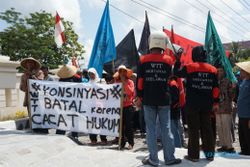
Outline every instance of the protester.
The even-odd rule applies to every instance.
[[[39,70],[41,66],[40,62],[39,62],[35,59],[31,57],[30,58],[26,58],[22,60],[20,64],[23,69],[25,70],[23,75],[21,76],[20,89],[21,90],[24,92],[25,92],[25,94],[23,106],[27,107],[27,109],[30,117],[30,111],[28,105],[28,79],[34,79],[35,73]]]
[[[244,155],[250,155],[250,109],[250,61],[248,61],[246,62],[236,63],[236,64],[240,69],[240,73],[243,80],[241,84],[239,89],[238,106],[239,128],[238,126],[239,134],[239,138],[241,150],[241,154]]]
[[[182,147],[182,143],[180,131],[181,127],[180,118],[180,109],[179,98],[180,94],[179,90],[179,86],[177,82],[177,77],[173,76],[172,75],[169,79],[169,83],[171,98],[171,103],[170,107],[171,115],[170,113],[171,123],[171,129],[174,139],[174,141],[175,147],[180,148]]]
[[[81,82],[81,80],[80,79],[76,77],[76,74],[77,70],[75,66],[65,65],[62,67],[61,67],[57,73],[57,74],[59,78],[59,82]],[[71,132],[68,137],[69,137],[74,140],[78,141],[78,133],[76,132]],[[57,129],[56,132],[56,134],[65,135],[66,132],[63,130]]]
[[[44,75],[44,80],[49,81],[54,81],[54,80],[49,74],[49,70],[47,66],[42,66],[41,69],[43,71]]]
[[[187,114],[188,134],[189,138],[188,145],[188,155],[184,157],[189,160],[195,162],[199,161],[200,154],[199,139],[199,133],[200,131],[202,142],[202,148],[205,154],[206,159],[210,161],[214,161],[214,152],[215,146],[213,134],[211,124],[210,113],[214,107],[215,109],[218,108],[219,94],[217,74],[217,69],[213,66],[206,63],[207,55],[206,51],[204,50],[203,46],[198,46],[192,49],[192,59],[194,63],[189,64],[180,69],[181,64],[180,61],[180,54],[176,58],[176,62],[174,68],[174,74],[179,77],[184,77],[187,79],[186,88],[186,102]]]
[[[30,57],[22,60],[20,64],[23,69],[25,70],[23,75],[21,76],[20,89],[21,91],[25,92],[25,94],[23,106],[27,107],[27,109],[29,117],[31,117],[30,109],[28,99],[28,80],[31,79],[39,80],[43,80],[44,76],[42,71],[40,69],[41,65],[40,62],[35,59],[31,57]],[[47,134],[48,133],[48,129],[42,129],[38,128],[40,129],[31,129],[36,133],[43,133]]]
[[[117,71],[114,75],[115,82],[124,84],[123,85],[123,95],[124,93],[123,103],[122,126],[122,133],[121,144],[121,148],[124,148],[126,144],[125,136],[127,139],[129,144],[128,146],[128,150],[129,150],[133,149],[134,143],[133,124],[133,113],[134,115],[133,106],[133,101],[135,93],[135,89],[133,81],[130,79],[133,73],[133,71],[127,68],[123,65],[120,65],[118,68],[118,73]]]
[[[219,107],[218,111],[215,111],[216,115],[216,122],[218,135],[221,147],[216,150],[220,152],[225,152],[234,153],[235,151],[233,147],[233,141],[231,132],[232,122],[232,109],[233,93],[233,89],[231,81],[227,78],[226,79],[226,74],[222,66],[216,69],[218,70],[219,88],[220,93],[219,96],[220,99],[219,103]]]
[[[88,71],[89,79],[89,83],[105,83],[105,81],[103,81],[103,80],[99,78],[98,74],[95,68],[90,68]],[[89,135],[91,142],[92,145],[96,145],[97,143],[97,135],[95,134],[89,134]],[[101,141],[101,145],[106,145],[107,143],[107,139],[105,135],[100,135]]]
[[[149,151],[149,157],[142,160],[143,165],[149,165],[156,166],[159,164],[156,131],[156,119],[159,115],[159,119],[161,131],[161,140],[163,147],[164,159],[166,165],[170,165],[182,163],[180,159],[176,159],[174,155],[175,149],[174,145],[173,136],[171,132],[170,123],[170,99],[168,85],[168,78],[171,74],[172,58],[164,53],[165,48],[166,50],[167,44],[167,37],[165,33],[161,32],[155,32],[150,35],[149,40],[149,44],[150,54],[144,55],[140,57],[140,61],[138,67],[138,76],[137,93],[138,99],[137,105],[141,105],[141,99],[143,102],[144,115],[146,126],[146,135],[147,143]]]

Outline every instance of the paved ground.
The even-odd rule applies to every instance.
[[[53,129],[49,135],[40,135],[22,131],[15,131],[15,126],[13,121],[8,121],[6,122],[0,122],[0,166],[7,167],[59,167],[63,166],[70,167],[78,166],[95,167],[108,167],[112,166],[123,167],[136,167],[141,166],[141,160],[148,154],[146,145],[144,140],[145,140],[136,135],[135,146],[133,150],[127,150],[125,149],[121,151],[117,150],[117,145],[109,144],[105,146],[98,145],[96,146],[90,146],[88,136],[84,135],[80,137],[80,141],[84,144],[80,146],[67,137],[63,136],[55,135]],[[216,167],[218,166],[227,167],[229,166],[246,167],[250,166],[250,157],[246,156],[241,156],[238,154],[221,154],[217,153],[214,162],[209,162],[202,158],[197,164],[189,161],[183,160],[182,164],[175,166],[178,167],[182,167],[193,166],[197,167],[212,166]],[[176,157],[183,159],[183,157],[186,153],[187,149],[176,149]],[[162,151],[160,149],[159,153],[159,157],[161,161],[161,166],[164,166]],[[114,138],[107,138],[110,140]]]

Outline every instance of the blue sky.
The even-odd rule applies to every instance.
[[[204,43],[207,14],[208,10],[211,10],[211,14],[213,18],[218,32],[221,36],[222,42],[227,42],[245,40],[250,40],[250,2],[247,0],[110,0],[110,13],[116,44],[118,44],[127,33],[133,28],[135,32],[136,41],[138,46],[144,21],[144,11],[147,10],[150,24],[153,27],[157,30],[161,30],[163,26],[170,29],[171,24],[174,25],[175,32],[181,35],[201,43]],[[54,16],[56,9],[60,15],[60,16],[74,23],[74,28],[80,38],[79,42],[85,46],[85,64],[87,64],[89,56],[91,52],[92,46],[100,19],[105,6],[105,0],[0,0],[0,13],[11,7],[13,7],[25,15],[27,15],[31,12],[43,10],[51,12]],[[1,20],[0,22],[0,31],[6,26]],[[132,18],[117,10],[121,10],[134,18]],[[174,14],[174,19],[170,17]]]

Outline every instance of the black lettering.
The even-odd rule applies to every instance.
[[[39,96],[39,92],[30,92],[31,97],[33,97],[37,98]]]
[[[110,99],[109,98],[109,89],[107,89],[106,92],[107,93],[106,100]]]
[[[65,93],[65,88],[63,88],[59,87],[58,90],[58,96],[63,97],[64,97]]]
[[[49,118],[46,113],[43,118],[43,125],[47,122],[49,125]]]
[[[55,106],[59,106],[58,107],[61,111],[61,105],[59,100],[55,99],[53,105],[53,107],[51,108],[55,109]]]
[[[114,129],[113,128],[114,124],[112,120],[109,120],[108,123],[108,130]]]
[[[87,89],[88,88],[84,88],[84,90],[86,93],[86,98],[87,100],[89,96],[89,92],[91,91],[91,88]]]
[[[81,113],[86,113],[86,111],[82,111],[81,109],[82,103],[82,101],[79,101],[79,105],[78,112]]]
[[[61,102],[63,102],[64,106],[63,110],[64,109],[65,112],[67,108],[67,103],[70,101],[62,99],[61,98]]]
[[[107,129],[106,124],[105,126],[106,122],[110,119],[106,118],[102,118],[102,124],[101,122],[102,126],[102,129]]]
[[[106,111],[107,115],[108,114],[111,112],[111,108],[107,108]]]
[[[103,89],[102,88],[98,88],[97,91],[97,93],[101,95],[99,98],[100,99],[105,99],[106,97],[105,93],[103,93]]]
[[[114,107],[115,113],[116,114],[120,115],[120,108],[115,109]]]
[[[78,88],[77,91],[77,98],[83,98],[83,95],[84,91],[83,93],[84,90],[80,88]]]
[[[50,88],[49,95],[52,96],[56,96],[57,94],[57,89],[56,88],[52,88],[51,90]]]
[[[40,91],[41,89],[40,90],[40,85],[36,83],[34,83],[30,86],[34,89],[36,90],[34,91]]]
[[[33,107],[33,112],[36,112],[36,107],[37,109],[38,105],[31,105],[32,109]]]
[[[97,108],[96,113],[101,114],[102,112],[102,108],[98,107],[98,110]]]
[[[36,122],[34,117],[40,117],[42,115],[40,114],[33,114],[32,117],[32,123],[36,124],[41,125],[41,122]]]
[[[91,109],[91,113],[94,113],[95,111],[95,107],[92,107]]]
[[[76,101],[75,103],[74,99],[69,106],[69,110],[71,110],[71,108],[74,108],[77,113]]]
[[[90,99],[91,98],[92,100],[95,95],[96,99],[98,99],[98,97],[95,89],[93,87],[92,91]]]
[[[58,126],[59,128],[60,123],[64,123],[65,126],[67,126],[67,124],[62,114],[59,114],[58,121],[57,127]]]
[[[71,90],[70,86],[69,88],[66,88],[66,93],[67,93],[66,97],[72,97],[72,94],[70,90]]]
[[[97,118],[94,118],[95,122],[95,127],[96,129],[100,129],[101,128],[100,121],[101,123],[101,118],[99,118],[99,122],[97,124]]]
[[[44,99],[45,109],[51,109],[52,105],[51,104],[51,100],[49,98],[45,97]]]
[[[72,127],[75,127],[75,123],[74,125],[75,119],[74,118],[79,116],[75,114],[67,114],[67,116],[71,116],[72,120]]]
[[[51,89],[49,88],[51,87],[46,87],[46,85],[43,86],[44,95],[46,96],[47,94],[47,90]]]
[[[55,115],[51,114],[50,113],[48,117],[49,121],[49,124],[53,124],[56,125],[56,122],[53,122],[51,118],[51,117],[55,118]]]
[[[115,128],[118,127],[118,132],[120,129],[120,125],[119,127],[120,123],[120,119],[117,120],[117,122],[115,118],[114,121],[114,125],[113,132],[115,132]]]

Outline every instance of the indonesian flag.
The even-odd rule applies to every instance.
[[[56,11],[56,15],[55,20],[56,21],[55,26],[55,35],[54,33],[55,37],[55,42],[57,45],[57,47],[61,47],[64,42],[65,44],[66,39],[65,38],[64,31],[64,27],[62,23],[61,19],[58,13]]]

